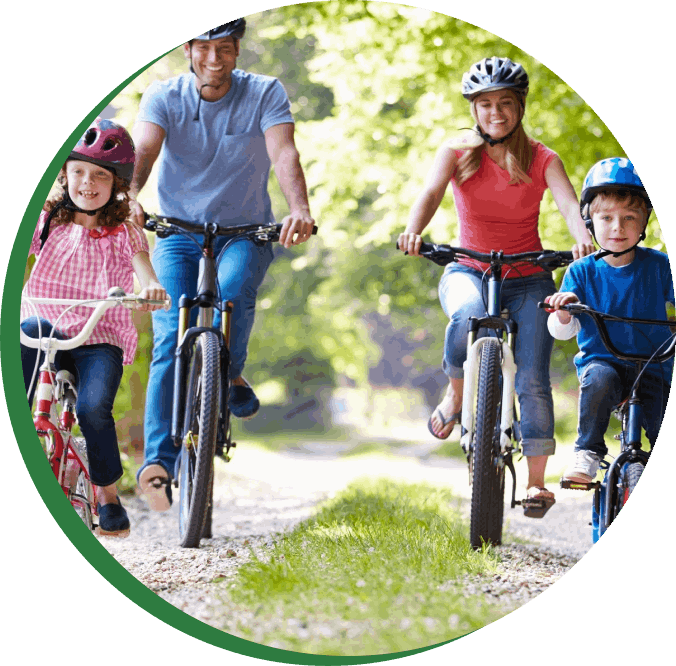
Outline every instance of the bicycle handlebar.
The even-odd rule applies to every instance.
[[[676,326],[676,321],[662,320],[654,320],[624,317],[601,312],[581,303],[571,303],[560,305],[559,309],[564,310],[573,315],[584,314],[589,315],[593,320],[598,328],[601,339],[608,352],[622,360],[641,362],[654,361],[661,364],[673,356],[676,350],[676,335],[674,335],[666,351],[657,356],[634,354],[629,354],[619,351],[611,341],[605,322],[610,321],[632,324],[667,326],[672,327]],[[539,302],[538,307],[546,310],[550,308],[549,304],[545,302]]]
[[[132,309],[136,304],[161,305],[168,311],[171,306],[171,299],[159,300],[140,298],[135,295],[128,295],[120,287],[114,287],[109,290],[107,298],[82,300],[66,299],[42,298],[24,297],[22,300],[36,304],[64,305],[69,306],[81,306],[93,308],[92,313],[78,335],[72,338],[62,340],[49,336],[38,338],[32,338],[28,336],[20,328],[20,341],[24,346],[45,351],[49,349],[56,350],[69,350],[83,345],[90,336],[95,326],[107,310],[120,305]]]
[[[500,251],[492,251],[488,253],[482,253],[459,247],[455,247],[445,244],[432,244],[422,242],[420,249],[420,255],[441,266],[445,266],[462,258],[468,258],[491,264],[496,263],[501,264],[532,263],[550,272],[571,263],[574,259],[571,251],[564,251],[545,250],[507,255]],[[396,246],[399,250],[398,241]]]
[[[201,234],[208,230],[212,234],[218,236],[229,236],[250,234],[264,241],[277,242],[283,225],[279,223],[267,225],[257,223],[253,224],[233,226],[225,226],[214,223],[201,224],[153,214],[145,213],[145,220],[144,229],[156,233],[160,238],[179,233],[175,227],[193,233]],[[319,227],[313,225],[312,235],[316,235]]]

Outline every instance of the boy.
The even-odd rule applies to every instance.
[[[565,304],[579,302],[599,311],[624,317],[667,320],[667,309],[675,301],[668,257],[661,252],[637,246],[645,237],[645,230],[652,208],[649,198],[631,162],[625,158],[611,158],[600,161],[591,168],[584,182],[580,206],[583,218],[600,248],[595,254],[583,258],[570,265],[559,292],[545,299],[550,306],[549,329],[554,338],[569,339],[576,334],[580,352],[574,357],[580,383],[578,435],[573,465],[564,472],[564,479],[582,483],[592,482],[607,451],[604,437],[613,408],[628,395],[636,378],[635,365],[615,358],[603,345],[595,323],[590,317],[575,317],[559,308]],[[643,426],[652,448],[659,431],[669,394],[674,359],[660,366],[649,363],[641,379],[641,396],[645,402]],[[605,322],[612,341],[619,350],[650,355],[672,336],[668,327]]]

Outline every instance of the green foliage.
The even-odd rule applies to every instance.
[[[383,352],[372,340],[365,317],[374,312],[391,318],[396,327],[424,333],[426,353],[416,356],[415,372],[439,358],[446,320],[438,304],[436,288],[441,272],[430,263],[403,256],[393,248],[440,144],[459,130],[472,125],[469,107],[458,91],[461,75],[474,62],[493,53],[507,56],[523,64],[531,79],[525,122],[526,132],[558,152],[578,193],[589,166],[602,158],[625,153],[601,120],[569,86],[546,67],[510,43],[475,26],[445,15],[392,3],[342,0],[291,5],[247,17],[249,28],[242,44],[239,67],[279,77],[289,92],[297,122],[296,137],[309,188],[312,211],[321,231],[318,237],[291,251],[280,250],[259,295],[260,308],[254,329],[247,370],[256,381],[263,381],[297,356],[319,366],[332,383],[339,375],[362,385]],[[141,95],[153,79],[170,77],[188,68],[181,49],[174,50],[139,77],[114,102],[118,119],[131,128]],[[545,247],[568,249],[573,242],[549,192],[542,203],[540,229]],[[427,238],[439,243],[458,240],[457,219],[449,190],[428,230]],[[278,220],[288,209],[273,177],[270,187]],[[574,348],[569,345],[555,353],[554,364],[566,370]],[[665,250],[657,223],[651,223],[647,245]],[[140,199],[147,206],[155,206],[150,184]]]

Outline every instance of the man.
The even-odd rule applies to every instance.
[[[236,70],[236,61],[246,26],[244,18],[217,27],[187,43],[183,48],[192,72],[152,84],[144,94],[133,134],[138,154],[130,193],[135,197],[145,185],[155,162],[159,159],[158,190],[161,215],[197,222],[229,224],[274,223],[267,186],[271,164],[290,209],[284,220],[279,242],[287,248],[309,240],[314,224],[309,207],[305,179],[294,140],[294,126],[287,94],[277,79]],[[169,312],[159,311],[153,315],[154,347],[146,398],[144,462],[136,478],[152,509],[163,512],[171,506],[170,482],[178,452],[170,437],[175,348],[178,323],[177,301],[183,293],[195,294],[200,250],[189,238],[179,235],[158,239],[152,258],[158,277],[174,302]],[[219,265],[218,277],[222,299],[234,302],[231,342],[231,413],[240,418],[251,418],[259,409],[259,401],[242,375],[248,340],[253,323],[257,290],[274,255],[269,243],[260,248],[244,238],[229,247]],[[143,225],[143,209],[134,203],[135,221]],[[226,240],[220,236],[215,249],[217,254]]]

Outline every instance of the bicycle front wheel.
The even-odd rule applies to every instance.
[[[634,490],[640,479],[644,469],[643,463],[639,462],[635,462],[627,465],[624,471],[618,499],[618,512],[625,504]]]
[[[499,463],[499,442],[498,411],[501,397],[500,392],[501,364],[500,359],[501,345],[499,339],[492,339],[483,344],[481,353],[478,386],[475,434],[472,452],[473,460],[471,508],[470,521],[470,544],[475,549],[480,549],[484,543],[497,545],[501,543],[502,535],[502,520],[504,508],[504,468]]]
[[[213,468],[216,445],[220,367],[219,340],[217,334],[206,331],[197,338],[188,373],[183,439],[180,456],[179,493],[179,534],[181,547],[198,547],[204,528],[208,510],[213,479]]]

